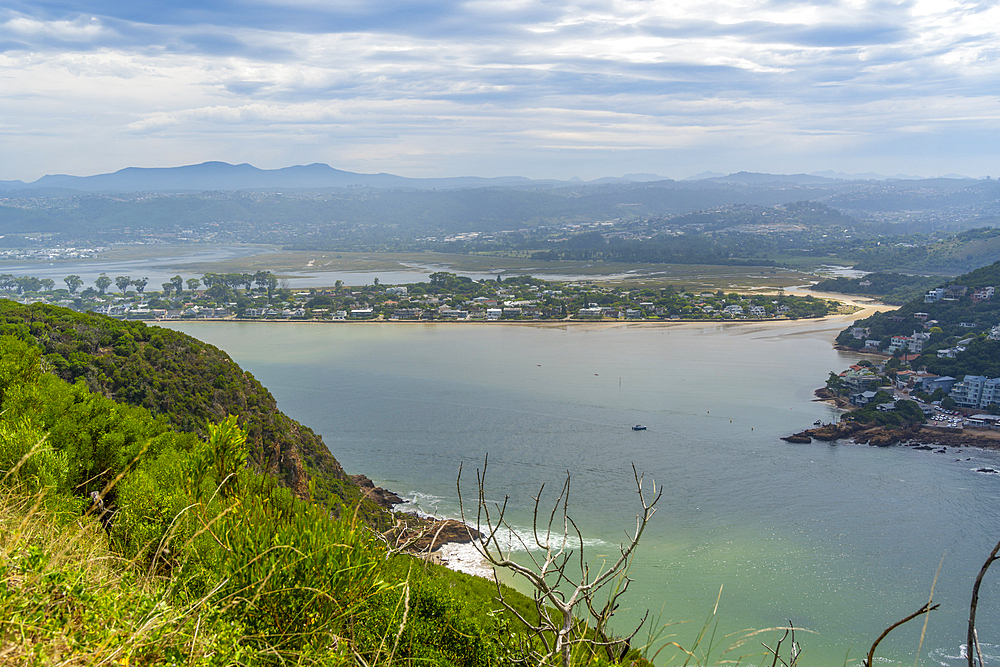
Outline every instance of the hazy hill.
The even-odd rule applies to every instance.
[[[158,168],[128,167],[112,173],[87,176],[47,175],[33,182],[11,181],[0,181],[0,189],[62,188],[88,192],[110,191],[133,192],[171,192],[229,190],[318,189],[360,187],[437,189],[500,186],[522,186],[532,183],[552,183],[556,181],[535,181],[522,177],[500,177],[408,178],[385,173],[365,174],[344,171],[319,163],[268,170],[255,167],[249,164],[232,165],[224,162],[213,161],[194,165]],[[618,181],[626,179],[607,179]]]

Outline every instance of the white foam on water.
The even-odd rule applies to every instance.
[[[492,566],[484,559],[476,545],[472,543],[461,544],[450,543],[443,546],[438,553],[443,564],[450,569],[460,572],[493,580],[495,576]]]
[[[942,667],[960,667],[968,664],[967,644],[961,644],[958,648],[957,654],[952,655],[953,651],[948,651],[945,649],[934,649],[928,652],[928,658]],[[979,648],[983,655],[983,659],[986,665],[995,664],[1000,660],[1000,645],[984,643],[980,643]]]
[[[496,541],[504,552],[543,552],[548,547],[555,551],[561,548],[567,551],[577,551],[581,546],[581,541],[577,535],[566,536],[564,541],[562,534],[554,534],[547,536],[541,530],[536,537],[532,529],[516,526],[512,526],[506,529],[502,528],[496,535]],[[584,538],[582,542],[583,548],[606,547],[611,546],[608,542],[596,538],[588,539]]]
[[[495,540],[504,552],[541,552],[545,550],[545,545],[549,545],[555,551],[561,547],[568,551],[577,551],[581,546],[581,539],[576,535],[566,536],[564,545],[562,533],[554,533],[547,538],[544,531],[538,531],[538,541],[531,528],[513,525],[499,529]],[[395,511],[408,512],[427,519],[451,519],[462,521],[457,512],[450,512],[444,509],[456,502],[453,498],[432,495],[414,491],[402,497],[404,502],[394,507]],[[585,549],[596,548],[607,549],[614,545],[599,538],[583,538],[582,545]],[[476,524],[466,521],[473,528],[477,528]],[[480,531],[485,533],[484,527],[477,527]],[[617,548],[612,555],[618,556]]]

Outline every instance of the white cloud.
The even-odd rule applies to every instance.
[[[452,5],[291,1],[247,3],[239,17],[207,4],[197,23],[146,21],[94,14],[49,21],[42,12],[0,15],[0,118],[1,179],[28,178],[66,169],[55,139],[79,149],[82,174],[142,163],[146,166],[213,159],[260,163],[254,152],[282,165],[325,160],[343,169],[400,171],[386,161],[399,158],[412,175],[446,175],[465,162],[484,175],[510,172],[511,165],[532,164],[592,177],[625,153],[642,162],[627,170],[657,172],[676,150],[701,167],[725,171],[754,149],[767,148],[769,160],[793,163],[809,151],[817,169],[838,166],[823,159],[842,160],[845,146],[861,154],[887,137],[932,134],[960,138],[996,121],[997,99],[989,94],[1000,74],[1000,8],[954,0],[787,2],[776,0],[604,0],[561,2],[474,0]],[[902,172],[911,158],[902,142],[892,145]],[[587,154],[589,173],[568,153]],[[33,173],[24,173],[23,153],[30,151]],[[395,8],[410,21],[387,18]]]

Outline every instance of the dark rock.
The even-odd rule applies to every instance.
[[[812,438],[808,435],[804,433],[800,433],[780,438],[783,440],[790,443],[801,444],[808,444],[812,442]]]
[[[370,478],[362,474],[352,475],[350,478],[362,491],[367,498],[371,500],[384,509],[390,509],[395,505],[404,502],[397,494],[380,487],[376,487]]]
[[[397,526],[384,535],[390,544],[407,552],[424,554],[436,551],[447,543],[467,543],[484,537],[479,531],[455,519],[439,520],[422,517],[408,513],[397,513]]]
[[[447,543],[468,543],[481,538],[482,534],[478,531],[457,520],[449,519],[434,522],[428,526],[412,545],[414,550],[424,552],[432,552],[437,550]]]

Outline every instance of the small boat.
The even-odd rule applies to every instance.
[[[633,431],[642,431],[647,430],[647,427],[643,425],[634,425],[632,428]]]

